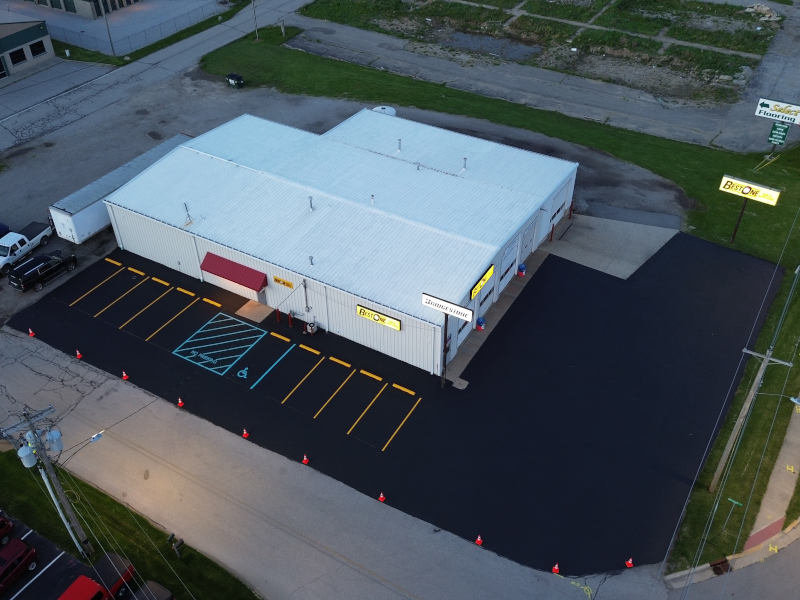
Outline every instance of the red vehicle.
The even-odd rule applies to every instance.
[[[0,596],[4,593],[27,571],[33,571],[36,567],[36,549],[19,539],[11,539],[0,551]]]
[[[111,596],[105,588],[91,578],[81,575],[60,595],[58,600],[112,600]]]
[[[127,560],[115,554],[107,554],[95,563],[94,570],[99,581],[85,576],[80,576],[59,596],[59,600],[120,600],[129,597],[131,589],[130,585],[135,573],[133,565]]]

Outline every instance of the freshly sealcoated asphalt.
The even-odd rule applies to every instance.
[[[440,389],[438,378],[330,334],[301,335],[300,325],[271,315],[261,324],[234,315],[244,300],[123,251],[110,255],[120,266],[101,260],[11,319],[10,326],[25,332],[30,326],[39,338],[73,356],[79,348],[85,360],[119,377],[124,369],[133,383],[173,402],[182,396],[186,409],[239,435],[247,427],[249,440],[298,461],[307,453],[313,467],[374,498],[382,491],[392,506],[472,541],[480,533],[487,549],[542,570],[559,561],[562,574],[571,575],[620,569],[628,556],[640,564],[661,562],[703,452],[733,378],[775,266],[680,233],[628,280],[620,280],[550,255],[461,376],[470,382],[466,390]],[[217,326],[236,332],[225,356],[208,362]],[[766,307],[780,282],[775,278]],[[96,291],[77,299],[110,276]],[[153,332],[183,309],[172,322]]]

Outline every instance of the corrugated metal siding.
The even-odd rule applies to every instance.
[[[196,278],[202,279],[200,267],[192,236],[182,231],[120,207],[110,206],[113,216],[111,221],[115,223],[118,245],[123,249],[139,255]]]
[[[435,334],[440,328],[390,309],[377,303],[362,299],[343,291],[328,287],[327,292],[327,309],[329,317],[329,331],[348,338],[358,343],[389,355],[430,372],[439,373],[431,367],[435,365],[434,352]],[[397,331],[359,316],[356,308],[358,304],[401,321],[401,330]]]

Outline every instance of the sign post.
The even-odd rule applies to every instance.
[[[773,189],[762,185],[724,175],[720,184],[719,190],[731,194],[740,196],[744,198],[743,203],[730,240],[731,245],[734,242],[739,226],[743,217],[748,199],[751,199],[774,206],[776,205],[780,195],[780,190]]]
[[[422,296],[422,304],[445,314],[443,331],[442,360],[441,388],[444,388],[446,376],[446,369],[447,355],[449,348],[448,337],[448,317],[451,315],[468,322],[472,322],[473,314],[472,310],[423,293]]]

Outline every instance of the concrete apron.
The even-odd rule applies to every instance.
[[[627,279],[652,256],[662,248],[679,230],[675,229],[595,217],[573,213],[570,219],[563,219],[556,228],[552,241],[546,241],[524,261],[527,268],[527,276],[513,278],[486,314],[486,325],[483,331],[473,330],[464,341],[455,357],[448,363],[446,377],[458,389],[465,389],[469,383],[460,376],[487,338],[542,263],[551,254],[622,279]]]

